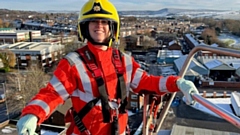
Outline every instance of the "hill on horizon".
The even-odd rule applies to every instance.
[[[184,12],[224,12],[229,10],[220,10],[204,9],[188,9],[172,8],[162,8],[164,9],[156,10],[157,11],[149,10],[139,10],[123,11],[119,11],[119,14],[122,15],[129,15],[131,14],[134,15],[132,14],[137,15],[149,15],[164,14],[174,14]]]
[[[149,15],[166,14],[175,14],[185,12],[221,12],[230,11],[228,10],[221,10],[205,9],[189,9],[173,8],[162,8],[164,9],[156,10],[131,10],[123,11],[119,11],[119,15]],[[74,13],[78,14],[79,12],[80,11],[70,10],[52,10],[38,11],[34,11],[28,10],[30,11],[20,10],[14,10],[6,9],[2,8],[2,10],[0,7],[0,11],[12,11],[29,12],[38,12],[45,13],[43,12],[48,13]]]

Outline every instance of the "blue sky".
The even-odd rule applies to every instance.
[[[110,0],[116,7],[117,9],[121,11],[126,10],[159,10],[163,8],[174,8],[195,9],[217,9],[222,10],[220,9],[227,10],[240,10],[240,0],[197,0],[199,1],[193,0]],[[56,10],[80,10],[80,9],[87,0],[0,0],[0,8],[4,8],[14,10],[26,10],[37,11]]]

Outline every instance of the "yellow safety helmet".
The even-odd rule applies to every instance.
[[[109,22],[110,32],[110,36],[108,40],[108,43],[106,43],[102,45],[107,45],[110,47],[113,41],[118,41],[119,34],[120,28],[120,21],[118,13],[115,7],[112,3],[107,0],[90,0],[84,4],[81,11],[80,12],[78,20],[78,32],[80,40],[84,41],[84,39],[88,39],[90,42],[94,42],[89,33],[88,28],[89,21],[90,21],[93,19],[107,19]]]

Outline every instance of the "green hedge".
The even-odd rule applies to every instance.
[[[10,68],[8,67],[4,68],[0,68],[0,72],[1,72],[5,73],[10,71]]]

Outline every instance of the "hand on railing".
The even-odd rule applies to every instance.
[[[37,135],[37,133],[35,133],[36,127],[37,129],[37,124],[38,118],[35,116],[31,114],[29,114],[24,116],[18,120],[17,125],[18,135]]]
[[[190,105],[194,105],[195,103],[194,99],[192,98],[192,94],[199,94],[198,90],[197,89],[193,83],[194,82],[192,82],[188,80],[186,80],[182,78],[181,78],[177,80],[177,85],[178,87],[182,92],[186,98],[186,104]]]

